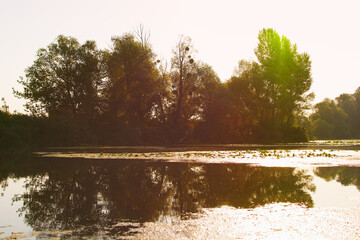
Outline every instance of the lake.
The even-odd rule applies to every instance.
[[[297,146],[229,146],[218,150],[204,149],[158,149],[140,148],[120,149],[112,148],[72,150],[57,149],[56,151],[38,153],[34,156],[18,157],[8,156],[1,159],[0,172],[0,239],[8,239],[12,237],[30,239],[217,239],[360,239],[360,154],[357,146],[324,145],[313,147],[299,145]]]

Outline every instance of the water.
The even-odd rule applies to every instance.
[[[190,228],[197,224],[201,225],[210,219],[217,221],[230,212],[237,215],[237,219],[246,216],[248,210],[275,212],[266,209],[273,204],[277,204],[292,214],[300,209],[306,213],[305,209],[358,209],[360,205],[360,167],[343,166],[317,167],[313,165],[290,167],[267,167],[245,163],[224,162],[206,163],[202,161],[157,161],[140,159],[106,160],[79,159],[73,158],[47,159],[27,158],[15,160],[7,159],[2,160],[0,167],[0,238],[16,234],[29,239],[46,239],[52,237],[81,239],[81,237],[90,238],[140,238],[152,238],[149,229],[155,229],[160,226],[167,226],[156,232],[166,236],[171,228],[183,226],[183,230],[170,230],[175,233]],[[178,238],[194,238],[194,230]],[[252,236],[243,231],[239,236]],[[211,238],[219,236],[214,232]],[[211,224],[222,226],[216,222]]]

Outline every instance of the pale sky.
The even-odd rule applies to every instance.
[[[0,29],[1,33],[0,44],[0,98],[4,96],[12,112],[16,110],[22,112],[25,101],[15,98],[12,93],[12,87],[18,90],[23,89],[17,82],[20,76],[24,76],[24,70],[34,62],[37,49],[46,47],[55,40],[59,34],[75,37],[81,43],[87,40],[95,40],[100,49],[109,48],[112,36],[120,36],[135,29],[142,23],[151,34],[150,41],[159,59],[170,60],[172,50],[181,34],[190,36],[198,52],[196,58],[212,66],[223,82],[229,79],[240,60],[256,60],[254,50],[258,43],[257,36],[261,29],[270,27],[290,39],[293,44],[297,44],[299,52],[308,52],[312,61],[313,84],[311,90],[316,94],[315,103],[327,97],[333,99],[342,93],[353,93],[360,85],[359,71],[360,67],[360,0],[303,0],[299,1],[283,0],[253,0],[249,1],[233,0],[184,0],[180,1],[162,0],[63,0],[59,1],[45,0],[0,0]]]

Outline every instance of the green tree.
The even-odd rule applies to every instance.
[[[3,98],[5,97],[1,98],[2,106],[0,106],[0,112],[9,113],[9,107],[6,102],[5,98]]]
[[[326,99],[319,103],[314,106],[314,113],[310,116],[311,128],[312,129],[311,133],[315,138],[324,139],[360,138],[360,88],[358,88],[354,94],[342,94],[334,100]]]
[[[94,118],[99,112],[99,107],[100,103],[98,94],[101,86],[103,77],[101,69],[101,51],[98,50],[94,41],[86,41],[82,46],[75,38],[59,35],[54,43],[50,44],[47,48],[42,48],[38,50],[36,59],[33,64],[25,70],[26,76],[18,81],[24,88],[24,92],[14,91],[16,96],[28,100],[25,108],[35,115],[48,115],[69,114],[75,119],[81,116],[85,118]]]
[[[113,44],[113,49],[108,58],[107,63],[108,77],[107,88],[110,104],[110,108],[118,115],[127,115],[128,119],[134,121],[141,121],[148,117],[149,117],[151,106],[152,108],[155,86],[155,79],[157,78],[158,74],[154,61],[154,54],[149,46],[135,40],[133,35],[129,34],[125,34],[124,36],[112,38]]]
[[[354,97],[354,106],[355,104],[354,114],[352,114],[352,120],[353,126],[352,131],[353,131],[355,135],[353,136],[356,138],[360,138],[360,102],[360,86],[355,92],[353,95]]]
[[[265,87],[261,74],[260,65],[255,62],[240,61],[239,66],[235,69],[234,74],[226,84],[229,90],[229,95],[233,104],[233,108],[230,114],[232,121],[233,130],[236,134],[238,139],[243,139],[243,141],[251,141],[253,137],[253,131],[258,127],[266,124],[269,113],[269,105],[267,89]]]
[[[167,124],[170,118],[171,104],[174,100],[171,93],[171,77],[168,71],[168,66],[167,62],[162,62],[159,60],[157,60],[158,66],[157,64],[159,74],[155,86],[155,103],[152,110],[151,109],[153,119],[162,125]]]
[[[193,138],[195,129],[199,127],[199,125],[205,122],[210,123],[211,117],[215,117],[213,114],[214,108],[217,103],[222,104],[221,99],[220,93],[220,89],[222,85],[220,79],[212,68],[212,67],[207,64],[200,62],[194,63],[195,73],[191,77],[189,82],[186,86],[185,90],[186,94],[184,98],[183,109],[183,113],[184,119],[187,124],[188,136]],[[205,138],[213,134],[209,132],[214,130],[214,133],[218,131],[218,129],[208,129],[208,131],[203,133]],[[221,112],[217,112],[216,118],[222,118]]]
[[[359,125],[360,119],[360,88],[358,88],[355,92],[354,94],[342,94],[338,97],[336,99],[337,106],[341,108],[348,116],[349,120],[349,126],[352,138],[359,138],[360,136],[360,123]]]
[[[259,34],[259,43],[255,51],[261,69],[262,77],[267,93],[270,108],[272,112],[271,116],[273,120],[277,120],[281,122],[289,123],[293,118],[294,112],[302,110],[303,107],[312,95],[307,93],[311,86],[312,81],[311,72],[311,63],[309,55],[306,53],[298,53],[296,45],[291,44],[290,40],[284,36],[280,37],[278,33],[272,29],[263,29]]]
[[[291,44],[289,40],[285,37],[281,37],[272,29],[263,29],[259,34],[259,42],[255,52],[257,59],[255,62],[241,61],[233,76],[227,83],[234,106],[233,116],[235,129],[240,139],[255,141],[271,142],[278,141],[306,141],[307,137],[304,129],[296,125],[296,115],[300,114],[304,109],[308,107],[309,100],[314,96],[307,93],[310,88],[312,82],[311,73],[311,62],[309,56],[305,53],[302,54],[298,53],[296,45]]]
[[[236,142],[236,134],[234,130],[234,122],[231,114],[233,111],[234,107],[230,97],[229,96],[229,90],[225,84],[214,84],[208,92],[208,96],[206,104],[206,108],[204,109],[203,118],[199,123],[196,130],[198,135],[197,137],[201,142],[210,143],[232,143]]]
[[[155,55],[147,41],[136,41],[133,35],[126,34],[120,37],[113,37],[112,40],[113,43],[112,50],[107,52],[106,61],[107,77],[106,86],[104,90],[104,95],[107,101],[106,117],[111,120],[107,125],[107,132],[111,132],[115,135],[123,138],[127,135],[133,135],[134,141],[137,141],[141,134],[141,130],[145,128],[146,124],[153,118],[153,108],[157,98],[156,88],[157,86],[159,73],[156,67]]]
[[[350,133],[349,131],[348,116],[344,111],[344,110],[337,106],[334,100],[326,99],[314,106],[315,111],[310,117],[312,124],[312,133],[316,138],[321,139],[348,138]]]

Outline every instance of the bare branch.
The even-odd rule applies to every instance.
[[[134,34],[136,39],[141,43],[143,47],[147,48],[149,46],[150,32],[150,31],[145,32],[144,25],[140,24],[137,29],[134,30]]]

